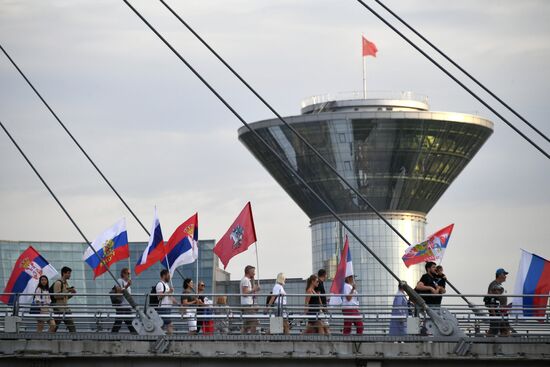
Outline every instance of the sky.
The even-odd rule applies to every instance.
[[[258,238],[259,277],[274,278],[279,271],[290,277],[307,277],[311,272],[311,237],[308,218],[237,139],[237,129],[242,125],[121,1],[59,0],[44,1],[0,0],[0,41],[144,223],[149,229],[156,204],[165,238],[183,221],[198,211],[200,239],[219,239],[247,202],[251,200]],[[368,87],[370,91],[412,91],[429,96],[430,110],[474,113],[493,120],[495,133],[428,214],[427,235],[452,222],[456,225],[443,262],[448,277],[463,293],[483,293],[499,266],[511,272],[506,287],[511,293],[522,248],[549,259],[550,162],[355,1],[295,0],[166,1],[284,116],[298,115],[302,99],[314,95],[362,89],[361,33],[377,44],[378,57],[368,59]],[[550,88],[550,2],[502,0],[443,2],[389,0],[385,3],[549,136],[550,128],[546,115]],[[0,54],[0,120],[6,125],[90,240],[123,216],[127,218],[129,241],[148,241],[147,235],[125,209],[4,56]],[[0,136],[0,240],[78,241],[82,240],[3,132]],[[157,1],[131,1],[248,122],[274,117]],[[257,263],[253,249],[232,259],[227,269],[234,280],[240,278],[245,265]],[[548,151],[550,146],[525,128],[521,122],[491,100],[491,104]],[[368,1],[376,9],[382,11],[373,1]]]

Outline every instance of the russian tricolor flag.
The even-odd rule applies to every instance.
[[[330,294],[343,294],[344,290],[345,279],[349,276],[354,275],[351,254],[349,247],[349,242],[346,234],[344,247],[341,254],[341,258],[335,275],[330,289]],[[339,297],[331,297],[331,305],[336,305],[339,304],[332,299],[337,300]]]
[[[165,244],[166,256],[162,261],[163,266],[169,270],[172,277],[176,268],[182,265],[192,263],[198,258],[198,212],[177,228]]]
[[[162,260],[166,255],[165,251],[163,238],[159,218],[158,220],[157,211],[155,207],[153,224],[151,229],[149,242],[142,255],[139,259],[135,267],[135,273],[138,275],[145,270],[157,262]]]
[[[88,247],[83,256],[83,260],[93,269],[94,275],[94,279],[107,271],[107,269],[102,262],[102,259],[106,264],[109,267],[118,261],[125,259],[129,257],[129,247],[125,219],[123,218],[114,225],[105,231],[94,240],[91,245],[97,253],[97,255]]]
[[[52,278],[58,274],[55,268],[47,262],[45,258],[40,255],[32,246],[29,246],[19,257],[16,261],[10,277],[3,293],[27,293],[31,294],[35,292],[40,276],[46,275],[51,283]],[[16,295],[5,294],[0,297],[0,301],[6,304],[12,305],[15,300]],[[29,295],[27,296],[21,296],[19,300],[21,304],[31,304],[33,296]]]
[[[522,307],[524,316],[545,316],[548,299],[548,295],[550,292],[550,261],[522,249],[522,254],[520,262],[516,284],[514,293],[519,294],[527,294],[546,295],[543,297],[526,297],[514,299],[513,303],[514,307]]]

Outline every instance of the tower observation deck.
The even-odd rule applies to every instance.
[[[430,111],[426,97],[407,92],[399,93],[375,93],[377,97],[363,98],[360,93],[351,93],[310,97],[302,102],[301,115],[284,118],[335,167],[337,171],[379,211],[412,243],[418,243],[425,239],[426,215],[493,132],[493,123],[481,117],[462,113]],[[320,195],[399,277],[414,285],[423,271],[420,265],[406,268],[401,261],[406,245],[328,168],[277,118],[252,123],[251,127],[263,137]],[[341,226],[315,198],[246,128],[242,126],[239,130],[239,139],[309,217],[311,221],[313,271],[325,267],[333,276],[343,235]],[[395,280],[351,237],[350,246],[360,291],[366,293],[393,294],[397,285]]]

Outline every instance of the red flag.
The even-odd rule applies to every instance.
[[[256,242],[256,236],[252,214],[251,205],[249,201],[239,215],[221,239],[216,244],[213,251],[219,258],[224,265],[225,270],[230,259],[236,255],[247,250],[250,245]]]
[[[429,236],[427,240],[419,244],[411,246],[407,248],[403,257],[402,258],[406,266],[408,267],[412,265],[427,261],[441,261],[450,238],[451,233],[454,227],[454,223],[444,228]]]
[[[378,52],[376,45],[372,42],[368,41],[363,35],[362,40],[362,55],[365,56],[371,56],[376,57],[376,53]]]
[[[340,261],[330,289],[331,294],[344,294],[344,288],[345,278],[348,276],[353,275],[353,269],[351,257],[351,253],[349,249],[349,244],[347,235],[346,234],[344,247],[342,251]]]

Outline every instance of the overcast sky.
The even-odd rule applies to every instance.
[[[165,239],[182,222],[198,210],[201,239],[216,239],[223,234],[247,201],[251,200],[259,239],[260,277],[274,277],[282,270],[289,277],[306,277],[312,272],[309,220],[237,139],[238,121],[121,1],[0,1],[0,41],[147,226],[151,226],[153,207],[157,204]],[[427,234],[451,223],[456,225],[443,264],[449,277],[462,292],[483,292],[499,266],[511,272],[506,288],[512,292],[521,247],[550,259],[548,232],[550,205],[550,162],[353,0],[303,0],[173,1],[169,3],[283,115],[299,115],[300,101],[308,96],[361,89],[361,33],[377,44],[379,56],[368,59],[368,87],[374,91],[413,91],[428,95],[431,109],[479,114],[496,122],[493,135],[428,215]],[[452,1],[389,0],[385,2],[549,136],[548,110],[550,95],[550,1]],[[129,241],[147,241],[147,235],[130,216],[4,56],[0,54],[0,117],[61,199],[90,240],[123,216],[127,217]],[[3,133],[0,137],[0,240],[81,241],[80,237]],[[226,98],[248,122],[274,117],[224,69],[160,3],[145,0],[132,2]],[[240,278],[245,264],[256,262],[253,250],[233,258],[228,268],[234,278]]]

